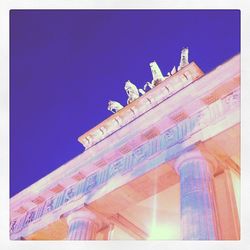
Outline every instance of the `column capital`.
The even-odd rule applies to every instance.
[[[187,152],[182,154],[175,162],[174,167],[175,171],[179,174],[180,173],[180,169],[183,165],[183,164],[187,162],[192,161],[198,160],[207,163],[208,169],[211,174],[214,174],[218,164],[216,159],[211,155],[208,153],[202,152],[198,149],[193,149],[195,150],[187,151]]]
[[[66,219],[68,224],[70,224],[75,221],[77,220],[90,221],[94,222],[97,218],[97,216],[93,213],[87,210],[76,210],[78,211],[74,211],[68,215]]]
[[[81,210],[76,210],[71,212],[66,218],[66,219],[68,226],[68,239],[73,240],[90,240],[95,238],[96,237],[96,233],[102,228],[103,224],[103,223],[98,217],[96,214],[84,208],[79,209]]]

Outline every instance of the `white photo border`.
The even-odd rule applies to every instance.
[[[1,249],[23,249],[27,250],[36,248],[36,250],[53,247],[53,249],[100,249],[116,249],[118,246],[120,250],[125,249],[181,249],[190,250],[196,247],[218,249],[250,249],[250,209],[249,205],[250,177],[250,162],[247,156],[250,149],[250,138],[248,131],[250,120],[250,114],[249,110],[250,100],[249,96],[250,90],[250,71],[247,66],[250,65],[249,31],[250,17],[250,9],[245,0],[188,0],[153,0],[141,0],[137,1],[127,0],[73,0],[69,1],[65,0],[58,1],[44,0],[31,0],[27,1],[23,0],[3,0],[0,4],[0,22],[1,52],[0,65],[1,69],[0,80],[0,159],[1,166],[0,177],[0,245]],[[9,12],[13,9],[237,9],[241,10],[241,71],[242,75],[241,82],[241,184],[241,240],[237,241],[145,241],[80,241],[76,242],[68,241],[13,241],[9,240],[9,157],[9,54]]]

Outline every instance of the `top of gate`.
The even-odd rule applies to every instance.
[[[141,96],[131,101],[130,102],[128,98],[128,105],[124,106],[118,106],[117,112],[112,115],[87,132],[82,135],[77,140],[87,149],[91,147],[104,139],[122,127],[131,122],[161,102],[167,99],[173,95],[177,92],[198,79],[204,75],[202,71],[194,62],[190,62],[192,63],[186,65],[178,71],[163,79],[159,82],[149,91],[145,93]],[[110,101],[108,110],[112,109],[111,104],[115,105],[120,103]],[[126,87],[129,83],[133,84],[130,81],[126,82]]]

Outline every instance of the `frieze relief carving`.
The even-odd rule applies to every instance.
[[[237,90],[223,98],[222,101],[224,108],[227,111],[231,109],[236,105],[239,105],[240,103],[240,91],[238,88]]]

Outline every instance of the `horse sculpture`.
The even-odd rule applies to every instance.
[[[138,98],[139,98],[140,94],[145,94],[145,91],[141,89],[138,89],[133,83],[128,80],[125,84],[125,87],[124,87],[128,96],[127,103],[128,104],[132,102]]]
[[[150,63],[151,73],[152,71],[153,80],[150,82],[152,83],[148,82],[144,85],[144,90],[146,90],[147,86],[151,89],[158,85],[161,82],[165,79],[159,67],[155,61],[154,61]]]
[[[113,101],[110,100],[108,103],[108,107],[107,109],[113,113],[114,113],[122,109],[123,107],[119,102]]]

